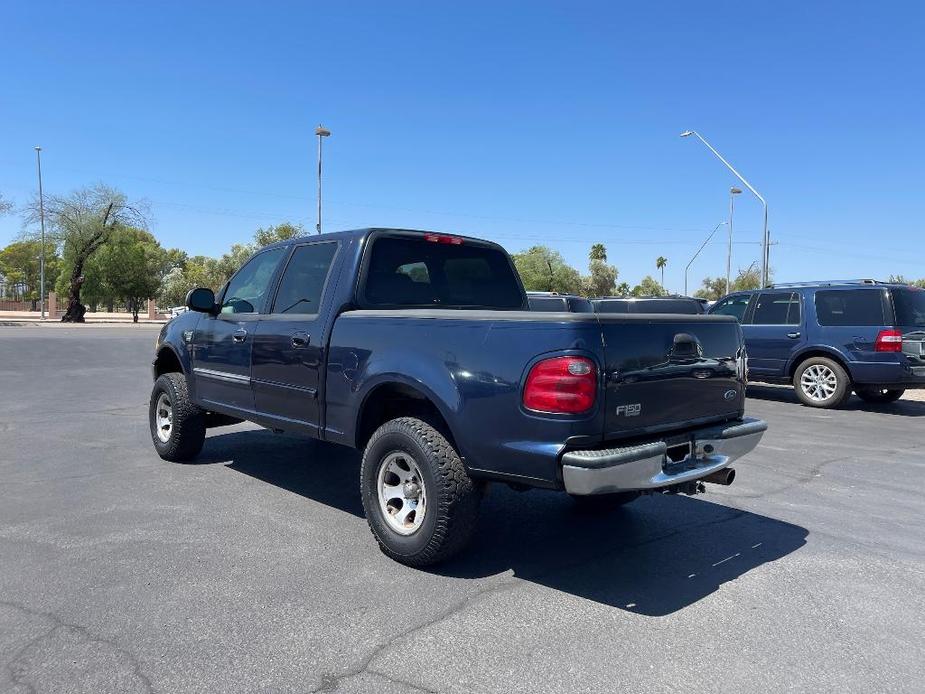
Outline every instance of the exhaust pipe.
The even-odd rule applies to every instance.
[[[732,484],[735,478],[735,470],[731,468],[724,468],[701,479],[704,482],[728,486]]]

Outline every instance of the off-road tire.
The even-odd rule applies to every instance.
[[[592,513],[596,514],[605,513],[626,505],[634,501],[640,497],[641,493],[637,491],[628,491],[605,494],[581,495],[570,495],[577,509],[583,513]]]
[[[855,392],[857,396],[866,402],[874,404],[885,404],[894,402],[901,398],[905,391],[904,389],[888,389],[873,387],[856,387]]]
[[[852,392],[852,384],[849,376],[843,367],[837,362],[831,359],[823,357],[810,357],[797,366],[793,379],[793,383],[798,399],[805,405],[812,407],[826,409],[833,409],[838,408],[845,404]],[[805,392],[801,384],[803,374],[814,366],[819,366],[831,372],[835,378],[835,386],[834,391],[829,397],[821,399],[815,399]]]
[[[376,430],[366,446],[361,465],[360,482],[362,501],[368,524],[382,551],[396,561],[414,567],[429,566],[445,560],[461,550],[469,540],[476,526],[484,484],[470,478],[457,452],[442,433],[428,423],[413,417],[401,417],[387,422]],[[381,507],[378,494],[379,468],[395,450],[410,455],[420,470],[426,498],[426,509],[420,527],[410,535],[402,535],[391,528]]]
[[[162,374],[155,382],[149,404],[149,423],[152,440],[157,453],[162,459],[173,462],[186,462],[196,457],[202,449],[206,431],[205,412],[193,403],[189,397],[186,380],[183,374],[174,372]],[[166,393],[169,399],[172,411],[171,431],[168,440],[163,442],[158,435],[157,416],[158,401],[162,393]]]

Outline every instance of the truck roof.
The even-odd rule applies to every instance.
[[[267,245],[265,248],[283,247],[311,239],[328,240],[353,239],[357,238],[362,239],[375,232],[399,233],[404,234],[418,234],[422,235],[433,234],[460,238],[468,242],[496,245],[494,242],[458,233],[432,230],[413,229],[384,227],[367,227],[362,228],[329,232],[325,232],[321,234],[308,234]]]

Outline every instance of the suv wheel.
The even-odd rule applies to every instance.
[[[901,389],[889,389],[873,387],[859,387],[854,390],[859,398],[869,403],[880,404],[891,403],[901,398],[905,391]]]
[[[162,459],[174,462],[188,461],[196,457],[202,448],[205,436],[205,413],[190,400],[186,380],[182,373],[165,373],[156,380],[151,394],[149,406],[149,421],[152,440],[157,452]]]
[[[850,378],[844,369],[834,360],[822,357],[811,357],[803,362],[797,367],[793,382],[798,397],[803,404],[814,407],[832,409],[840,406],[850,397],[851,389]]]
[[[361,494],[367,521],[383,552],[391,558],[406,565],[420,567],[443,561],[461,550],[468,541],[476,525],[484,486],[469,477],[456,450],[437,429],[417,418],[403,417],[386,422],[373,434],[365,450],[361,466]]]

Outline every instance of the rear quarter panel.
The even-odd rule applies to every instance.
[[[556,354],[580,354],[594,359],[601,375],[603,354],[598,323],[592,314],[534,314],[526,312],[408,310],[404,311],[352,311],[341,314],[334,323],[327,369],[326,439],[355,446],[360,413],[367,397],[383,384],[395,382],[415,387],[437,406],[449,426],[469,472],[551,486],[558,485],[557,459],[567,440],[594,443],[602,439],[603,419],[601,397],[592,412],[579,416],[547,415],[528,412],[521,407],[521,387],[529,368],[541,357]]]

